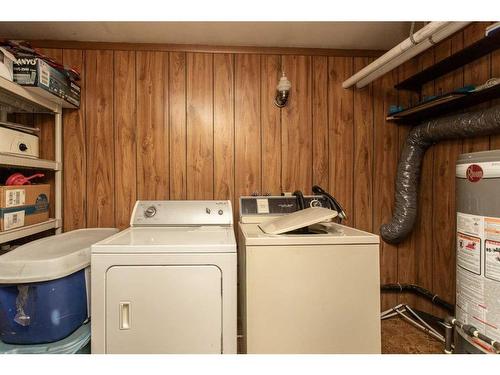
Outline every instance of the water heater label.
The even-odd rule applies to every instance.
[[[496,340],[500,340],[500,218],[495,218],[457,212],[457,296],[457,318],[476,327],[483,333]]]
[[[457,264],[461,267],[474,273],[480,276],[481,270],[481,239],[477,237],[467,235],[459,232],[457,235]]]
[[[475,182],[480,181],[484,174],[482,167],[476,164],[471,164],[467,169],[466,173],[467,179],[471,182]]]

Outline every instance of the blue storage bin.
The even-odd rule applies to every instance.
[[[26,325],[19,324],[15,318],[19,313],[16,303],[20,292],[17,286],[0,286],[0,338],[3,342],[11,344],[37,344],[57,341],[69,335],[82,325],[87,318],[87,297],[85,275],[85,271],[81,270],[66,277],[45,282],[22,285],[26,290],[26,299],[22,308]]]
[[[78,329],[90,316],[89,294],[90,245],[117,233],[118,229],[110,229],[83,229],[45,238],[19,247],[0,257],[0,340],[9,344],[41,344],[54,342],[63,339]]]

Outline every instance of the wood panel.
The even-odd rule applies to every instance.
[[[312,180],[311,163],[312,165],[312,106],[311,57],[299,56],[282,56],[282,66],[289,80],[293,82],[288,103],[282,110],[282,135],[281,139],[282,149],[282,159],[288,161],[282,164],[282,178],[283,190],[289,192],[300,190],[305,194],[311,192]]]
[[[214,55],[214,164],[214,199],[232,199],[234,196],[234,59],[233,55],[227,54]]]
[[[170,131],[170,198],[178,200],[186,199],[187,195],[187,146],[186,123],[186,54],[182,52],[169,53],[169,99],[170,115],[169,119]]]
[[[418,206],[417,210],[418,214],[412,234],[408,241],[412,242],[411,246],[415,249],[416,263],[416,273],[414,277],[415,283],[431,290],[433,289],[433,276],[432,269],[434,253],[433,248],[434,243],[433,241],[434,229],[432,226],[432,215],[433,191],[434,187],[433,174],[434,148],[430,147],[426,152],[422,163],[418,196]],[[435,60],[433,49],[429,49],[419,57],[420,71],[433,64]],[[434,82],[430,82],[423,86],[421,95],[424,97],[435,94]],[[429,302],[419,298],[416,302],[416,307],[424,309],[426,311],[432,311],[432,306]]]
[[[398,128],[385,121],[385,117],[390,105],[397,102],[397,93],[392,89],[398,78],[397,69],[373,83],[374,111],[374,164],[373,187],[373,199],[375,203],[373,213],[374,232],[379,233],[380,225],[387,222],[391,219],[394,199],[394,186],[398,157]],[[381,241],[380,250],[381,284],[393,282],[398,278],[397,246]],[[398,302],[397,295],[389,294],[383,294],[381,300],[382,310],[392,307]]]
[[[81,87],[81,105],[79,110],[63,110],[63,164],[63,227],[64,231],[69,231],[86,227],[86,203],[87,195],[86,186],[87,166],[86,162],[87,154],[86,132],[85,115],[85,100],[86,96],[85,77],[84,52],[80,50],[72,50],[68,49],[63,51],[63,63],[75,69],[80,72],[81,79],[80,83]],[[44,144],[41,144],[43,148],[48,147]]]
[[[86,90],[85,105],[87,156],[87,227],[111,227],[115,225],[114,214],[115,198],[114,169],[113,162],[114,158],[113,135],[113,51],[87,51],[85,57],[85,86]]]
[[[347,224],[378,233],[380,225],[391,218],[394,201],[394,183],[400,151],[410,128],[386,122],[385,116],[390,104],[404,105],[416,100],[414,95],[393,90],[397,81],[434,62],[443,58],[460,47],[461,33],[378,80],[363,90],[341,89],[341,81],[368,62],[365,57],[290,55],[286,53],[218,53],[148,51],[147,47],[127,50],[63,50],[63,61],[83,70],[83,97],[81,110],[64,112],[64,230],[92,226],[126,226],[128,211],[135,195],[143,199],[229,198],[234,201],[235,218],[238,212],[237,197],[255,192],[277,194],[282,191],[300,189],[309,192],[312,184],[316,183],[331,191],[345,206],[351,219]],[[414,282],[437,292],[452,300],[454,285],[454,212],[453,167],[461,142],[446,142],[430,148],[424,160],[420,187],[417,223],[411,236],[397,247],[381,243],[381,282]],[[495,53],[466,68],[468,78],[480,80],[499,75],[499,54]],[[282,64],[293,85],[289,106],[282,110],[272,104]],[[460,80],[462,72],[458,71],[424,86],[423,95],[431,95],[469,82]],[[383,295],[383,308],[407,301],[427,311],[440,312],[418,298],[407,296]],[[478,37],[484,26],[472,26],[464,34]],[[489,147],[500,147],[499,137],[490,137]],[[47,136],[42,147],[46,148],[52,140]],[[472,149],[486,147],[472,143]]]
[[[168,102],[167,98],[168,82],[168,54],[163,52],[137,52],[136,59],[136,66],[137,124],[140,124],[137,129],[137,199],[143,199],[160,200],[169,198],[169,159]]]
[[[329,124],[329,185],[330,193],[334,195],[339,201],[348,215],[347,224],[352,225],[353,201],[353,171],[354,149],[353,144],[354,140],[353,123],[353,88],[349,89],[343,89],[341,85],[343,81],[350,77],[353,72],[353,58],[346,58],[333,57],[328,59],[329,70],[328,75],[329,85],[328,98]]]
[[[224,46],[181,44],[143,43],[103,42],[79,41],[45,40],[31,40],[30,43],[34,46],[40,48],[62,49],[105,50],[122,50],[145,51],[187,52],[210,53],[252,54],[263,55],[269,54],[274,55],[286,55],[325,56],[342,56],[347,57],[351,56],[368,57],[378,57],[385,53],[385,50],[368,50],[346,49],[311,48],[291,47],[268,47],[246,46]]]
[[[411,235],[409,238],[398,245],[398,281],[402,283],[413,283],[416,278],[417,272],[417,266],[419,263],[419,258],[421,249],[417,248],[416,239],[416,235]],[[412,59],[399,67],[398,72],[398,80],[401,81],[414,74],[420,70],[418,59]],[[420,96],[415,93],[406,91],[398,91],[398,104],[404,107],[408,107],[417,102]],[[398,125],[398,149],[400,154],[406,143],[407,138],[412,126],[402,125]],[[417,297],[411,293],[403,294],[398,295],[399,303],[407,303],[413,306],[419,302]]]
[[[321,56],[314,56],[312,61],[313,65],[312,90],[312,145],[313,149],[312,170],[312,181],[313,185],[320,185],[324,190],[329,190],[329,154],[328,113],[328,58]]]
[[[432,208],[433,220],[432,228],[440,228],[433,233],[434,252],[433,271],[433,291],[448,301],[455,301],[455,251],[456,235],[455,183],[455,163],[458,156],[462,151],[462,142],[458,140],[443,141],[434,147],[434,169],[433,173],[434,187],[434,192]],[[459,69],[436,80],[435,84],[437,92],[448,92],[464,85],[463,69]],[[451,39],[441,44],[435,48],[435,56],[436,62],[440,61],[463,48],[463,34],[459,33]]]
[[[214,170],[213,166],[214,160],[214,154],[213,101],[213,54],[187,53],[187,60],[187,183],[187,199],[213,199],[214,193]]]
[[[281,111],[274,103],[274,99],[276,92],[276,86],[280,77],[281,71],[281,60],[280,56],[274,55],[261,56],[261,72],[260,76],[261,84],[261,93],[260,98],[261,112],[262,166],[262,181],[261,192],[264,194],[281,194],[282,190],[281,175],[282,166],[281,159],[282,150],[281,137]]]
[[[354,92],[353,120],[354,140],[353,148],[354,152],[353,173],[353,225],[357,228],[368,231],[373,231],[373,179],[374,143],[374,113],[372,89],[372,83],[362,89],[356,90]],[[370,63],[370,58],[354,58],[354,71],[358,71]]]
[[[249,195],[255,192],[260,192],[262,171],[261,170],[261,137],[260,114],[260,81],[255,77],[260,77],[260,56],[256,55],[235,55],[235,162],[237,167],[235,171],[235,179],[236,185],[235,192],[237,197],[245,195]],[[238,212],[238,204],[235,205],[236,212]]]
[[[114,157],[115,179],[116,186],[115,191],[115,224],[119,229],[123,229],[129,226],[131,213],[137,198],[137,188],[136,137],[136,130],[137,126],[136,119],[135,97],[136,89],[135,62],[136,57],[135,52],[125,51],[114,51],[114,92],[118,95],[114,95],[114,109],[115,113],[114,120]]]
[[[490,54],[483,57],[468,64],[464,68],[464,85],[472,84],[476,85],[483,84],[490,76]],[[464,48],[484,37],[485,28],[491,23],[489,22],[475,22],[463,30],[463,40]],[[476,137],[464,140],[463,145],[463,152],[474,152],[488,150],[489,148],[489,136],[484,136],[482,137]],[[482,104],[478,106],[474,106],[471,110],[483,108],[489,104]]]
[[[500,50],[498,50],[491,54],[491,66],[490,77],[500,77]],[[495,135],[490,137],[490,148],[493,149],[500,149],[500,135]],[[494,105],[499,105],[500,103],[500,99],[497,99],[490,104]]]

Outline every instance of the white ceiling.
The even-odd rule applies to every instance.
[[[348,49],[390,49],[408,36],[411,22],[0,22],[0,38],[42,40],[58,40],[145,43],[189,44],[228,46],[298,47]]]

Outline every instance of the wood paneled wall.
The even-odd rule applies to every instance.
[[[372,57],[347,57],[229,53],[172,52],[139,50],[50,49],[44,52],[61,57],[64,63],[77,67],[82,73],[83,99],[80,111],[67,111],[64,115],[64,230],[97,226],[127,227],[131,210],[136,199],[232,199],[236,217],[239,196],[256,192],[276,194],[297,189],[310,193],[312,184],[319,184],[336,196],[345,207],[349,216],[348,225],[377,233],[380,225],[391,218],[394,196],[394,183],[399,154],[410,128],[386,122],[385,117],[391,104],[416,102],[417,95],[392,89],[397,82],[479,39],[484,31],[485,23],[475,24],[360,90],[342,90],[341,82],[370,62]],[[445,299],[454,300],[455,227],[454,164],[457,155],[463,152],[500,147],[500,137],[444,142],[431,148],[426,155],[423,167],[418,221],[411,237],[398,246],[381,243],[381,282],[413,282],[433,290]],[[425,95],[437,94],[470,83],[481,83],[491,76],[500,75],[499,53],[495,53],[426,85],[422,90]],[[281,110],[274,106],[272,99],[282,66],[292,83],[289,105]],[[383,295],[383,309],[404,300],[430,310],[429,305],[411,296]]]

